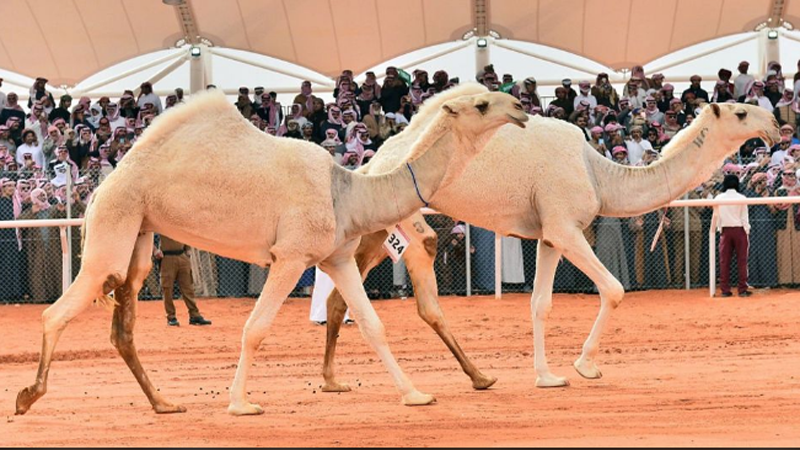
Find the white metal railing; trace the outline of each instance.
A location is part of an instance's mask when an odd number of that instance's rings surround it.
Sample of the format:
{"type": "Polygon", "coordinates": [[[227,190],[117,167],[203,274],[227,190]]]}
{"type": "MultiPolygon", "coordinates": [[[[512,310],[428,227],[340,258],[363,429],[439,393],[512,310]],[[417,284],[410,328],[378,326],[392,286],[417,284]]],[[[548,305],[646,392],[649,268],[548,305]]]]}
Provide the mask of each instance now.
{"type": "MultiPolygon", "coordinates": [[[[82,226],[84,219],[79,218],[53,219],[0,221],[0,229],[56,227],[60,228],[60,233],[62,252],[62,288],[66,291],[72,280],[72,251],[70,234],[72,226],[82,226]]],[[[793,197],[773,197],[751,198],[740,200],[718,200],[708,199],[686,200],[676,200],[669,203],[667,207],[684,207],[686,212],[684,220],[688,221],[688,207],[699,207],[727,205],[743,205],[795,204],[800,203],[800,196],[793,197]]],[[[716,270],[715,239],[716,227],[713,219],[708,234],[709,258],[709,286],[710,296],[713,297],[716,289],[716,270]]],[[[495,298],[500,299],[502,295],[502,252],[501,235],[495,233],[495,298]]],[[[466,259],[467,284],[466,289],[468,297],[472,294],[471,283],[471,259],[468,255],[466,259]]],[[[467,223],[465,235],[465,246],[468,253],[471,246],[470,235],[470,227],[467,223]]],[[[688,278],[689,265],[688,260],[689,254],[688,247],[685,253],[687,260],[685,266],[687,273],[687,282],[686,289],[689,289],[688,278]]],[[[430,208],[422,208],[421,212],[425,215],[441,213],[430,208]]],[[[687,235],[684,241],[687,248],[689,240],[687,235]]],[[[689,226],[683,228],[687,234],[689,226]]]]}

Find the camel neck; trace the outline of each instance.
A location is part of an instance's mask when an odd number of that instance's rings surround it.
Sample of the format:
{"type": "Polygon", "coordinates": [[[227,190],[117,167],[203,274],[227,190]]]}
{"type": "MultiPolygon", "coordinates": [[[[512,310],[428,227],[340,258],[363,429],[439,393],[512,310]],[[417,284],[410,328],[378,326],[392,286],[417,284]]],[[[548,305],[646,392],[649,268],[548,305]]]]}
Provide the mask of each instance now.
{"type": "Polygon", "coordinates": [[[585,151],[591,170],[594,174],[596,189],[601,202],[600,215],[614,217],[627,217],[639,215],[659,208],[699,185],[710,177],[723,161],[735,148],[735,144],[708,124],[709,118],[699,119],[692,126],[677,134],[669,144],[664,148],[660,159],[646,167],[623,166],[608,160],[586,146],[585,151]]]}
{"type": "MultiPolygon", "coordinates": [[[[362,235],[391,227],[426,205],[423,200],[435,203],[435,194],[438,189],[451,182],[463,172],[475,151],[460,144],[466,140],[457,138],[443,127],[433,124],[428,130],[425,137],[420,137],[412,147],[410,154],[418,157],[410,161],[405,160],[389,173],[381,175],[363,175],[359,173],[347,172],[339,167],[334,167],[334,202],[338,221],[346,238],[362,235]],[[427,150],[415,148],[420,145],[427,145],[427,150]]],[[[475,145],[477,140],[473,139],[470,145],[475,145]]]]}

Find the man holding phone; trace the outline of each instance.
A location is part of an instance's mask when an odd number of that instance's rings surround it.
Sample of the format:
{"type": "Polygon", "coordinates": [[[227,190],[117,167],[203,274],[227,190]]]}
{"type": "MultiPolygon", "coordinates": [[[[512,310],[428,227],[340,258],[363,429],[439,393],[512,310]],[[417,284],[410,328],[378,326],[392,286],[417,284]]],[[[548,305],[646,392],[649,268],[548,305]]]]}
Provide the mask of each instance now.
{"type": "Polygon", "coordinates": [[[21,166],[37,165],[41,167],[46,167],[44,155],[40,144],[38,143],[36,135],[33,130],[25,129],[22,133],[23,144],[17,148],[16,157],[17,163],[21,166]],[[25,159],[29,159],[32,163],[27,163],[25,159]],[[25,157],[26,153],[29,157],[25,157]]]}

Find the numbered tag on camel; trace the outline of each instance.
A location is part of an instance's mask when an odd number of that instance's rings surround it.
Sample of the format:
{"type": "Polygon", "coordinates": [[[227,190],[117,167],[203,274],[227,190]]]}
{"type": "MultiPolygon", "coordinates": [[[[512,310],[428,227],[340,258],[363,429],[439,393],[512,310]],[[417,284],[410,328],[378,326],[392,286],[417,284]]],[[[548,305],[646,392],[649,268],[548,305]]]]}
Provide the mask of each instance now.
{"type": "Polygon", "coordinates": [[[383,246],[395,264],[401,259],[403,254],[407,249],[410,243],[410,239],[406,233],[402,229],[398,223],[389,233],[387,239],[383,242],[383,246]]]}

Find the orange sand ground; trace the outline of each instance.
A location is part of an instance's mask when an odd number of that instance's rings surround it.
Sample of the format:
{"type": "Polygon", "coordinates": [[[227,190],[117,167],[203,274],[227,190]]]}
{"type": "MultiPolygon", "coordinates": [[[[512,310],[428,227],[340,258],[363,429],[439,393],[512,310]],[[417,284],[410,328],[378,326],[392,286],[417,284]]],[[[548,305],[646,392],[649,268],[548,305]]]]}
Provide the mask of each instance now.
{"type": "Polygon", "coordinates": [[[25,416],[13,416],[16,391],[33,381],[39,355],[42,305],[0,306],[0,446],[492,446],[503,445],[634,446],[651,445],[790,446],[800,444],[800,292],[783,290],[760,292],[748,299],[709,299],[705,290],[632,292],[616,312],[602,341],[599,363],[605,377],[600,380],[583,380],[572,368],[600,305],[596,295],[556,295],[547,336],[550,366],[556,374],[570,376],[571,388],[534,389],[531,320],[528,295],[507,295],[501,300],[485,297],[441,299],[448,321],[465,350],[484,371],[500,379],[490,391],[476,392],[439,338],[417,317],[413,300],[375,301],[374,306],[385,323],[392,350],[419,389],[437,395],[438,403],[429,407],[404,408],[385,369],[354,326],[345,326],[341,334],[338,367],[341,381],[349,382],[355,391],[347,394],[320,393],[324,329],[308,322],[309,299],[289,299],[258,354],[249,386],[253,400],[265,407],[266,415],[240,418],[227,415],[228,393],[238,357],[241,330],[255,300],[249,299],[200,300],[201,311],[215,323],[210,327],[189,327],[183,305],[179,305],[181,328],[167,328],[161,302],[140,302],[137,342],[146,370],[165,396],[188,407],[187,414],[156,415],[108,338],[110,313],[92,306],[68,327],[62,337],[51,372],[49,391],[25,416]]]}

